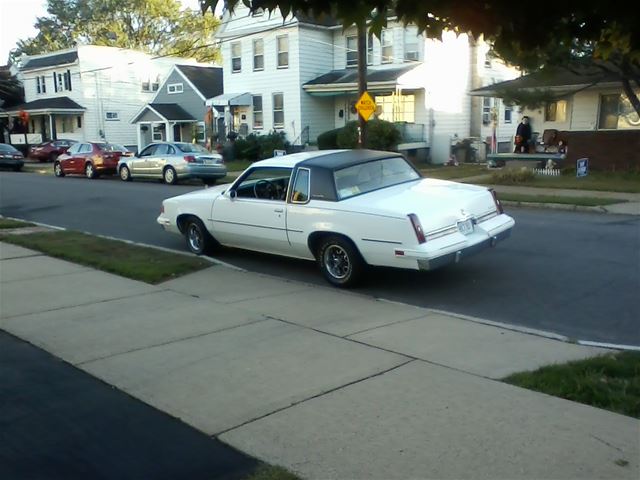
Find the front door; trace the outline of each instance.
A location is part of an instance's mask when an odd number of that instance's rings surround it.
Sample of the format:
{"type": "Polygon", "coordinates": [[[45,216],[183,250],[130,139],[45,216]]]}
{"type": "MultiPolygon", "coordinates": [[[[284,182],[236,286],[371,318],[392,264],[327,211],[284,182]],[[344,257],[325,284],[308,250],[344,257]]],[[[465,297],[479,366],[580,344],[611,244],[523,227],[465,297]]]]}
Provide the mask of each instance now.
{"type": "Polygon", "coordinates": [[[285,199],[291,173],[289,168],[259,167],[250,171],[233,187],[236,197],[232,199],[232,194],[228,191],[216,200],[212,209],[211,229],[216,237],[222,244],[259,251],[274,253],[290,254],[291,250],[286,231],[286,204],[285,199]]]}
{"type": "Polygon", "coordinates": [[[181,130],[181,124],[174,124],[173,129],[173,137],[175,142],[180,142],[182,141],[181,130]]]}

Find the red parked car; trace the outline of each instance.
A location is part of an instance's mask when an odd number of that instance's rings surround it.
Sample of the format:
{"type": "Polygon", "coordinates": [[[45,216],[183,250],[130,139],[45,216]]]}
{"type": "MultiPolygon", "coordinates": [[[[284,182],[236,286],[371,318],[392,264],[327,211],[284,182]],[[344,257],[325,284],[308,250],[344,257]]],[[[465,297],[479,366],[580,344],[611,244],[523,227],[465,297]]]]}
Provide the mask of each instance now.
{"type": "Polygon", "coordinates": [[[42,143],[30,148],[29,157],[39,160],[41,162],[50,161],[52,162],[56,160],[58,156],[66,152],[73,144],[78,143],[74,140],[59,139],[42,143]]]}
{"type": "Polygon", "coordinates": [[[54,172],[56,177],[62,177],[68,174],[82,174],[91,179],[97,178],[100,174],[115,174],[117,169],[117,165],[121,156],[133,156],[131,152],[121,145],[101,142],[85,142],[74,144],[63,154],[58,157],[54,163],[54,172]]]}

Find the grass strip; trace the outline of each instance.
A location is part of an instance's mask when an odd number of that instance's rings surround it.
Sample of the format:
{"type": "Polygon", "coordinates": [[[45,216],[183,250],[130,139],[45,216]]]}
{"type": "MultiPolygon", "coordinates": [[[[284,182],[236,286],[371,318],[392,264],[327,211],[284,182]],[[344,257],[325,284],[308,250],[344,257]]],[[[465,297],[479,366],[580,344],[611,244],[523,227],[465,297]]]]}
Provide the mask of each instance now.
{"type": "Polygon", "coordinates": [[[133,245],[121,241],[106,239],[78,232],[68,231],[56,231],[52,232],[36,233],[26,235],[13,235],[0,233],[0,240],[44,253],[50,256],[80,264],[132,279],[155,284],[182,276],[211,266],[210,262],[200,258],[158,250],[151,248],[133,245]]]}
{"type": "Polygon", "coordinates": [[[300,480],[300,477],[299,477],[285,469],[281,467],[268,465],[261,465],[255,472],[244,479],[245,480],[300,480]]]}
{"type": "Polygon", "coordinates": [[[0,218],[0,230],[5,229],[12,229],[30,227],[34,226],[33,224],[16,220],[8,219],[4,218],[0,218]]]}
{"type": "Polygon", "coordinates": [[[500,200],[519,202],[544,203],[566,204],[570,205],[589,206],[601,206],[627,202],[626,201],[628,200],[620,199],[589,197],[558,196],[554,195],[538,195],[511,193],[504,193],[498,192],[500,200]]]}
{"type": "Polygon", "coordinates": [[[579,361],[570,362],[565,364],[543,367],[535,371],[516,373],[502,380],[507,383],[529,389],[640,419],[640,352],[619,352],[579,361]]]}

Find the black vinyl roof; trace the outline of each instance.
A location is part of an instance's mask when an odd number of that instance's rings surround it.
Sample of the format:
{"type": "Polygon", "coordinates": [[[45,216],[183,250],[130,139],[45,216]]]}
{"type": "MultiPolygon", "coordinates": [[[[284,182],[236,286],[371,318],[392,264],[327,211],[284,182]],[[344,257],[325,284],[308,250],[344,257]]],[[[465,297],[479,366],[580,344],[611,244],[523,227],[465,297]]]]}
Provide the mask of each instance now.
{"type": "Polygon", "coordinates": [[[212,98],[223,93],[223,70],[219,67],[207,67],[184,65],[175,65],[192,83],[206,99],[212,98]]]}
{"type": "Polygon", "coordinates": [[[85,108],[78,104],[67,96],[63,97],[53,97],[40,99],[10,108],[5,111],[10,112],[23,110],[26,111],[55,109],[76,110],[85,110],[85,108]]]}
{"type": "Polygon", "coordinates": [[[177,104],[172,104],[152,103],[148,105],[155,110],[167,120],[196,120],[192,115],[185,111],[182,107],[177,104]]]}
{"type": "MultiPolygon", "coordinates": [[[[333,70],[309,81],[303,85],[345,84],[357,83],[358,79],[358,74],[357,69],[349,68],[350,69],[333,70]]],[[[395,68],[375,69],[368,69],[367,74],[367,82],[389,82],[394,81],[403,74],[415,68],[415,64],[395,68]]]]}
{"type": "Polygon", "coordinates": [[[78,55],[77,51],[72,51],[63,53],[51,55],[45,57],[39,58],[28,59],[26,63],[22,66],[21,70],[25,71],[52,66],[69,64],[74,62],[78,59],[78,55]]]}
{"type": "Polygon", "coordinates": [[[331,170],[339,170],[347,167],[364,163],[375,160],[403,156],[398,153],[392,152],[368,150],[345,150],[347,151],[330,152],[298,163],[296,167],[306,167],[323,168],[331,170]]]}

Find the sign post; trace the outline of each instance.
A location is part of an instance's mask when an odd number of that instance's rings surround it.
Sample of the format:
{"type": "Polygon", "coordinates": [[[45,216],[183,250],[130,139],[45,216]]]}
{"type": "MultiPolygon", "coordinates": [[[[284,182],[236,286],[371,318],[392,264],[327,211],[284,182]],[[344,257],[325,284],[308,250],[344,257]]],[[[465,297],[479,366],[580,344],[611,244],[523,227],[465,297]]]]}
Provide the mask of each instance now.
{"type": "Polygon", "coordinates": [[[577,159],[576,170],[576,178],[585,177],[588,175],[588,158],[577,159]]]}

